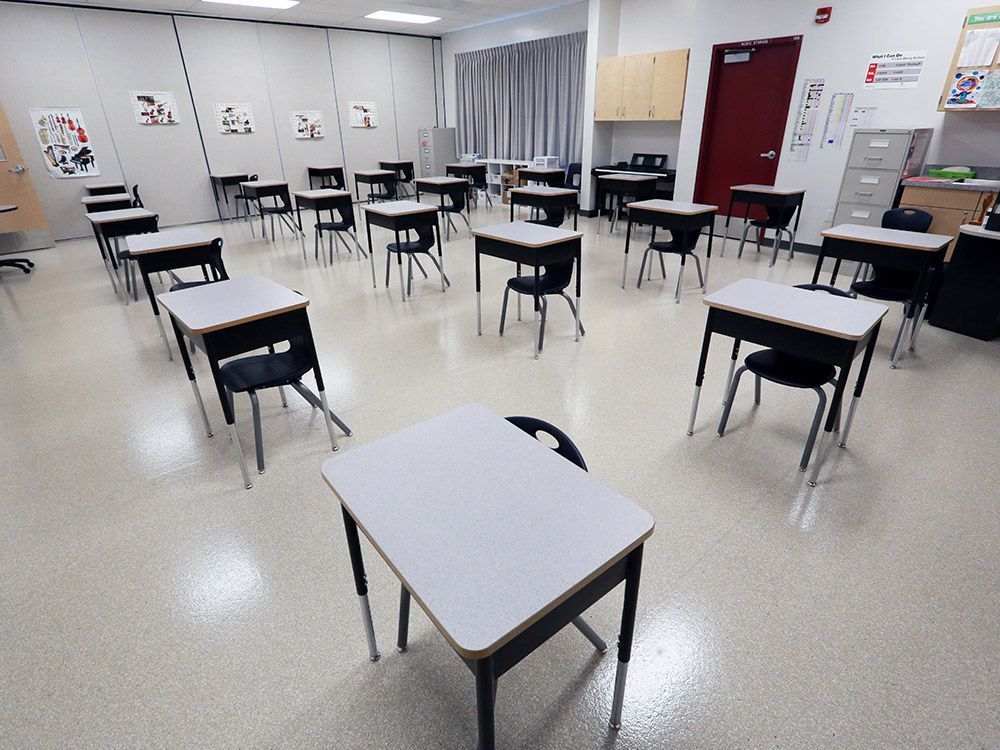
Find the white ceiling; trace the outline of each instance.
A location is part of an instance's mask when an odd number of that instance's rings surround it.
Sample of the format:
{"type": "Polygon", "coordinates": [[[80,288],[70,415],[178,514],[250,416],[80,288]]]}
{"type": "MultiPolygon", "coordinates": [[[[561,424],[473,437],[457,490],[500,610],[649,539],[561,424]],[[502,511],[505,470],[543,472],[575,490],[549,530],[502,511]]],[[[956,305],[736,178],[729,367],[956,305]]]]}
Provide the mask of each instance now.
{"type": "Polygon", "coordinates": [[[129,9],[183,12],[207,16],[256,19],[407,33],[434,36],[468,27],[569,4],[579,0],[300,0],[299,4],[288,10],[261,9],[234,5],[224,5],[193,0],[70,0],[77,4],[129,9]],[[442,17],[440,21],[424,24],[415,24],[369,20],[363,16],[377,10],[389,10],[442,17]]]}

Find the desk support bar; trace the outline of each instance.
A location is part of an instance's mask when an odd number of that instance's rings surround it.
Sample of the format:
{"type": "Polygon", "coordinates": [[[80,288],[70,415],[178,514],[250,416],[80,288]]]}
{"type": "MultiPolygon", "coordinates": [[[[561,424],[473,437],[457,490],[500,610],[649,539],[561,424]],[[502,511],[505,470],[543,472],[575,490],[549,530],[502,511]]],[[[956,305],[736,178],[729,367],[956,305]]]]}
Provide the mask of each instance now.
{"type": "Polygon", "coordinates": [[[643,545],[640,545],[629,555],[626,568],[626,580],[621,627],[619,638],[618,663],[609,726],[614,729],[620,729],[628,667],[631,655],[643,551],[643,545]]]}
{"type": "Polygon", "coordinates": [[[357,523],[342,505],[342,513],[344,521],[350,558],[364,626],[369,649],[370,661],[375,662],[381,658],[377,647],[368,596],[368,590],[358,531],[357,523]]]}

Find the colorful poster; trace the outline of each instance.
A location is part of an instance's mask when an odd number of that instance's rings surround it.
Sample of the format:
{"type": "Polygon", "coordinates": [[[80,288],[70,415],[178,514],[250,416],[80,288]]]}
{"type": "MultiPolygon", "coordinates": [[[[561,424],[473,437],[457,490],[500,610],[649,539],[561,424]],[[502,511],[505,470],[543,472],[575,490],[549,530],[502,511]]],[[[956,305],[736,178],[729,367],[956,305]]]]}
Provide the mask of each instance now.
{"type": "Polygon", "coordinates": [[[292,128],[296,139],[311,139],[324,137],[323,115],[322,111],[292,111],[291,116],[292,128]]]}
{"type": "Polygon", "coordinates": [[[988,70],[956,70],[945,103],[945,109],[969,109],[976,108],[979,101],[980,92],[988,70]]]}
{"type": "Polygon", "coordinates": [[[868,65],[864,84],[865,88],[885,89],[914,88],[918,86],[927,55],[926,51],[897,51],[876,53],[871,56],[868,65]]]}
{"type": "Polygon", "coordinates": [[[129,91],[133,110],[137,123],[144,125],[170,125],[178,122],[178,114],[176,98],[173,92],[165,91],[129,91]]]}
{"type": "Polygon", "coordinates": [[[255,125],[251,105],[247,103],[213,103],[218,132],[222,134],[246,134],[255,132],[255,125]]]}
{"type": "Polygon", "coordinates": [[[844,136],[849,118],[854,97],[854,93],[839,92],[833,94],[830,103],[824,128],[823,137],[820,145],[820,149],[827,149],[836,150],[841,148],[844,136]]]}
{"type": "Polygon", "coordinates": [[[95,176],[100,174],[89,133],[83,119],[81,110],[69,108],[30,108],[29,114],[39,147],[41,151],[49,173],[57,179],[95,176]]]}
{"type": "Polygon", "coordinates": [[[993,109],[1000,108],[1000,70],[994,70],[986,76],[981,87],[977,109],[993,109]]]}
{"type": "Polygon", "coordinates": [[[372,128],[377,127],[378,121],[376,102],[350,101],[349,108],[350,126],[353,128],[372,128]]]}
{"type": "Polygon", "coordinates": [[[1000,45],[1000,28],[990,28],[988,29],[970,29],[966,31],[956,67],[960,68],[981,67],[990,67],[997,55],[997,50],[1000,45]]]}
{"type": "Polygon", "coordinates": [[[796,161],[807,161],[808,153],[825,83],[825,79],[804,79],[803,86],[790,145],[791,158],[796,161]]]}

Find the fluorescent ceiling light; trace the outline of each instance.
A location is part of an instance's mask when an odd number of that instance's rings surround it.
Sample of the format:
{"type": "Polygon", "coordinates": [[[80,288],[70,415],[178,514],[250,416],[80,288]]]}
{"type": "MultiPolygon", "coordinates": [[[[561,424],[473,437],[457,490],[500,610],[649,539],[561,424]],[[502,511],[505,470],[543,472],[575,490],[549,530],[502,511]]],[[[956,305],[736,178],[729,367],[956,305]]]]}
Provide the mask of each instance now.
{"type": "Polygon", "coordinates": [[[288,9],[298,4],[300,0],[202,0],[205,2],[245,6],[261,8],[267,8],[283,10],[288,9]]]}
{"type": "Polygon", "coordinates": [[[364,16],[366,18],[376,20],[400,22],[404,23],[425,24],[441,20],[439,17],[391,11],[380,10],[364,16]]]}

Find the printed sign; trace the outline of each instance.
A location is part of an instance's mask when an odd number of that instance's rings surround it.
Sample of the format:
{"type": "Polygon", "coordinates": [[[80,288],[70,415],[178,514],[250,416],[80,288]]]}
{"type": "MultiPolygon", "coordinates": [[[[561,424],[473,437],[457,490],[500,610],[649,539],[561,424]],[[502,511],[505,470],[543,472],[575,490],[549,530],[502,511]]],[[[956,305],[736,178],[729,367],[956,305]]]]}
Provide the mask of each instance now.
{"type": "Polygon", "coordinates": [[[323,115],[322,111],[292,111],[291,116],[292,127],[296,139],[312,139],[324,137],[323,115]]]}
{"type": "Polygon", "coordinates": [[[129,91],[133,110],[137,123],[144,125],[170,125],[178,122],[177,102],[173,92],[165,91],[129,91]]]}
{"type": "Polygon", "coordinates": [[[864,86],[868,88],[884,89],[913,88],[918,86],[927,55],[926,51],[899,51],[876,53],[871,56],[867,69],[864,86]]]}
{"type": "Polygon", "coordinates": [[[841,149],[843,138],[847,125],[854,97],[853,93],[838,92],[832,95],[824,127],[823,138],[820,145],[820,149],[841,149]]]}
{"type": "Polygon", "coordinates": [[[255,125],[251,105],[247,103],[215,103],[213,105],[218,132],[222,134],[246,134],[255,132],[255,125]]]}
{"type": "Polygon", "coordinates": [[[59,179],[101,175],[92,146],[89,133],[83,119],[81,110],[66,108],[30,108],[29,114],[38,145],[42,153],[47,169],[51,176],[59,179]]]}
{"type": "Polygon", "coordinates": [[[807,79],[803,81],[803,86],[790,145],[791,158],[796,161],[806,161],[819,108],[820,101],[825,83],[825,79],[807,79]]]}
{"type": "Polygon", "coordinates": [[[378,123],[376,102],[349,101],[349,108],[350,126],[353,128],[376,128],[378,123]]]}

